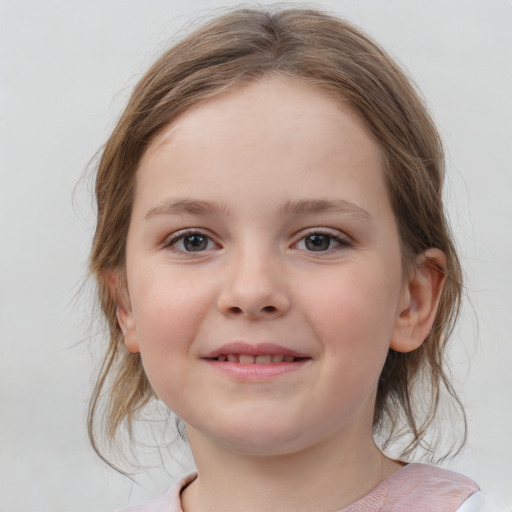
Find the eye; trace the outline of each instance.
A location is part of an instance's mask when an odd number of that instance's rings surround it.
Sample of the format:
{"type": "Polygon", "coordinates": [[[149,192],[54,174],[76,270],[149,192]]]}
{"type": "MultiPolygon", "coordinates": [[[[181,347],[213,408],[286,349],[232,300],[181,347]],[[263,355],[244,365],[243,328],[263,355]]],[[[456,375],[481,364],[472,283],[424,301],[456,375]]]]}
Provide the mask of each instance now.
{"type": "Polygon", "coordinates": [[[314,234],[307,236],[304,240],[305,248],[311,251],[324,251],[329,249],[331,245],[332,241],[331,237],[323,234],[314,234]]]}
{"type": "Polygon", "coordinates": [[[313,252],[324,252],[338,249],[346,247],[350,245],[349,241],[339,236],[332,234],[321,232],[312,232],[304,237],[296,244],[296,248],[302,250],[313,252]]]}
{"type": "Polygon", "coordinates": [[[219,247],[211,238],[204,234],[199,232],[187,232],[176,235],[168,242],[167,247],[170,247],[175,250],[182,252],[200,252],[217,248],[219,247]]]}

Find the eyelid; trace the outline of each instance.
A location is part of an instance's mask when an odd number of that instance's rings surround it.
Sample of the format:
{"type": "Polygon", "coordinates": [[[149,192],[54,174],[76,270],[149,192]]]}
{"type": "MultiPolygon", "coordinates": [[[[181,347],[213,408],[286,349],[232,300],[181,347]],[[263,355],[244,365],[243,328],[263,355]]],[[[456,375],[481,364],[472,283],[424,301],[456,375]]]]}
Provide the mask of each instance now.
{"type": "MultiPolygon", "coordinates": [[[[292,247],[296,247],[299,243],[309,236],[317,234],[327,236],[338,243],[337,247],[323,251],[317,251],[317,254],[328,253],[338,250],[342,250],[353,245],[354,242],[350,236],[339,230],[331,228],[321,227],[313,227],[301,231],[295,236],[296,241],[292,245],[292,247]]],[[[315,253],[316,251],[305,251],[308,252],[315,253]]]]}
{"type": "Polygon", "coordinates": [[[203,251],[197,251],[197,254],[193,251],[184,251],[173,247],[177,242],[187,237],[187,236],[198,235],[203,236],[207,238],[217,246],[216,249],[221,248],[220,244],[216,241],[209,231],[201,228],[186,228],[174,232],[165,239],[162,245],[165,248],[172,250],[177,253],[183,254],[192,255],[196,254],[198,256],[202,253],[208,252],[208,251],[213,249],[207,249],[203,251]]]}
{"type": "MultiPolygon", "coordinates": [[[[201,228],[186,228],[174,232],[166,238],[162,244],[163,247],[172,250],[177,253],[199,256],[202,253],[208,252],[212,250],[221,248],[221,244],[216,241],[214,236],[208,230],[201,228]],[[206,236],[216,247],[213,249],[206,249],[202,251],[186,251],[175,248],[173,245],[185,238],[194,235],[206,236]]],[[[318,251],[319,254],[323,253],[325,254],[352,246],[354,242],[352,238],[344,232],[337,229],[324,227],[312,227],[299,231],[294,237],[295,240],[290,247],[295,248],[302,241],[309,236],[317,234],[326,236],[330,238],[338,244],[336,247],[322,251],[318,251]]],[[[308,251],[304,251],[313,253],[316,251],[308,251]]]]}

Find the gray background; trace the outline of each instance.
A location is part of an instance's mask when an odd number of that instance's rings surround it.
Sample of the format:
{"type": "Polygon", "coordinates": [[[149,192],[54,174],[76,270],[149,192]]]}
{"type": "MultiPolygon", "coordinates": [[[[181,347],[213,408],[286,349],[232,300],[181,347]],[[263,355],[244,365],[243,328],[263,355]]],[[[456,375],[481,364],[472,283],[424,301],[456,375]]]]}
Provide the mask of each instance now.
{"type": "MultiPolygon", "coordinates": [[[[220,5],[236,5],[202,0],[100,0],[76,1],[0,0],[0,407],[0,511],[108,511],[153,495],[167,486],[169,477],[158,469],[140,473],[137,484],[109,470],[96,459],[88,445],[85,429],[85,403],[100,343],[89,340],[99,328],[91,320],[87,289],[79,297],[93,225],[90,181],[80,179],[91,157],[104,141],[138,77],[166,45],[167,39],[191,20],[220,5]]],[[[512,321],[512,178],[510,153],[512,129],[512,2],[508,0],[351,0],[330,0],[321,4],[362,26],[407,67],[428,100],[447,146],[449,179],[446,194],[467,277],[468,305],[453,339],[452,364],[469,417],[470,435],[466,451],[446,465],[469,475],[508,510],[512,509],[512,372],[512,321]]]]}

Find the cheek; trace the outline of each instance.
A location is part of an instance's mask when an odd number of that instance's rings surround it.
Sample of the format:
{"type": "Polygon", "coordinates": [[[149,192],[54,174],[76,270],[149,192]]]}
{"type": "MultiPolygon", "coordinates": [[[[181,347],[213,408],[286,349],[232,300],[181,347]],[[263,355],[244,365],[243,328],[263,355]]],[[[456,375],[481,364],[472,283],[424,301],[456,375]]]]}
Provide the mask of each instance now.
{"type": "Polygon", "coordinates": [[[366,265],[364,270],[351,267],[349,271],[343,272],[329,281],[311,297],[310,302],[305,308],[318,337],[322,341],[324,350],[338,359],[346,360],[361,367],[380,367],[387,353],[395,324],[400,287],[400,269],[395,267],[388,271],[380,265],[366,265]]]}
{"type": "Polygon", "coordinates": [[[188,279],[169,268],[160,268],[156,266],[137,275],[132,281],[132,306],[138,338],[143,358],[153,355],[157,358],[159,353],[172,353],[178,349],[182,350],[191,344],[201,320],[206,314],[211,304],[207,283],[188,279]]]}
{"type": "Polygon", "coordinates": [[[360,274],[351,272],[325,287],[323,293],[318,293],[308,305],[309,324],[315,330],[314,334],[322,345],[323,375],[319,382],[321,387],[318,394],[328,401],[332,416],[330,420],[333,424],[344,421],[359,411],[361,407],[366,407],[367,421],[372,422],[375,393],[379,377],[386,358],[395,321],[396,299],[398,291],[393,279],[389,280],[380,274],[367,272],[360,274]]]}
{"type": "Polygon", "coordinates": [[[177,398],[188,389],[195,386],[191,370],[194,357],[194,347],[193,342],[197,335],[198,327],[210,306],[203,287],[184,282],[168,272],[157,272],[153,271],[140,275],[133,281],[134,297],[132,304],[138,342],[143,365],[148,378],[157,396],[173,410],[182,413],[183,404],[177,398]]]}

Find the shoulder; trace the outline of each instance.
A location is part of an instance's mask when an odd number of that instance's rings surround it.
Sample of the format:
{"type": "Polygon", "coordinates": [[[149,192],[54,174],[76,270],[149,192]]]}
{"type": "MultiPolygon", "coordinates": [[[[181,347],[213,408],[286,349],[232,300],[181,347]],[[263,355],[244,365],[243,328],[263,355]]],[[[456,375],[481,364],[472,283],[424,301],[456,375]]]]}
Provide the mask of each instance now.
{"type": "Polygon", "coordinates": [[[134,506],[118,511],[119,512],[183,512],[181,507],[180,498],[181,491],[196,478],[197,474],[191,474],[175,482],[166,492],[155,498],[143,504],[134,506]]]}
{"type": "Polygon", "coordinates": [[[389,489],[388,502],[395,505],[391,508],[387,508],[383,510],[404,510],[411,509],[437,512],[454,512],[469,498],[480,491],[479,486],[471,479],[458,473],[426,464],[409,464],[390,478],[388,484],[389,489]]]}
{"type": "MultiPolygon", "coordinates": [[[[430,512],[457,512],[458,508],[469,498],[480,491],[478,485],[470,479],[457,473],[425,464],[412,463],[406,466],[384,481],[376,488],[360,500],[345,509],[344,512],[409,512],[413,511],[430,512]]],[[[480,512],[479,509],[461,509],[460,512],[480,512]]]]}
{"type": "Polygon", "coordinates": [[[474,492],[479,491],[479,486],[471,479],[459,473],[427,464],[415,463],[410,463],[401,470],[396,473],[391,478],[395,477],[398,480],[416,488],[428,487],[434,489],[461,489],[474,492]]]}
{"type": "Polygon", "coordinates": [[[496,512],[501,509],[480,491],[473,494],[466,500],[462,504],[462,505],[453,512],[496,512]]]}

